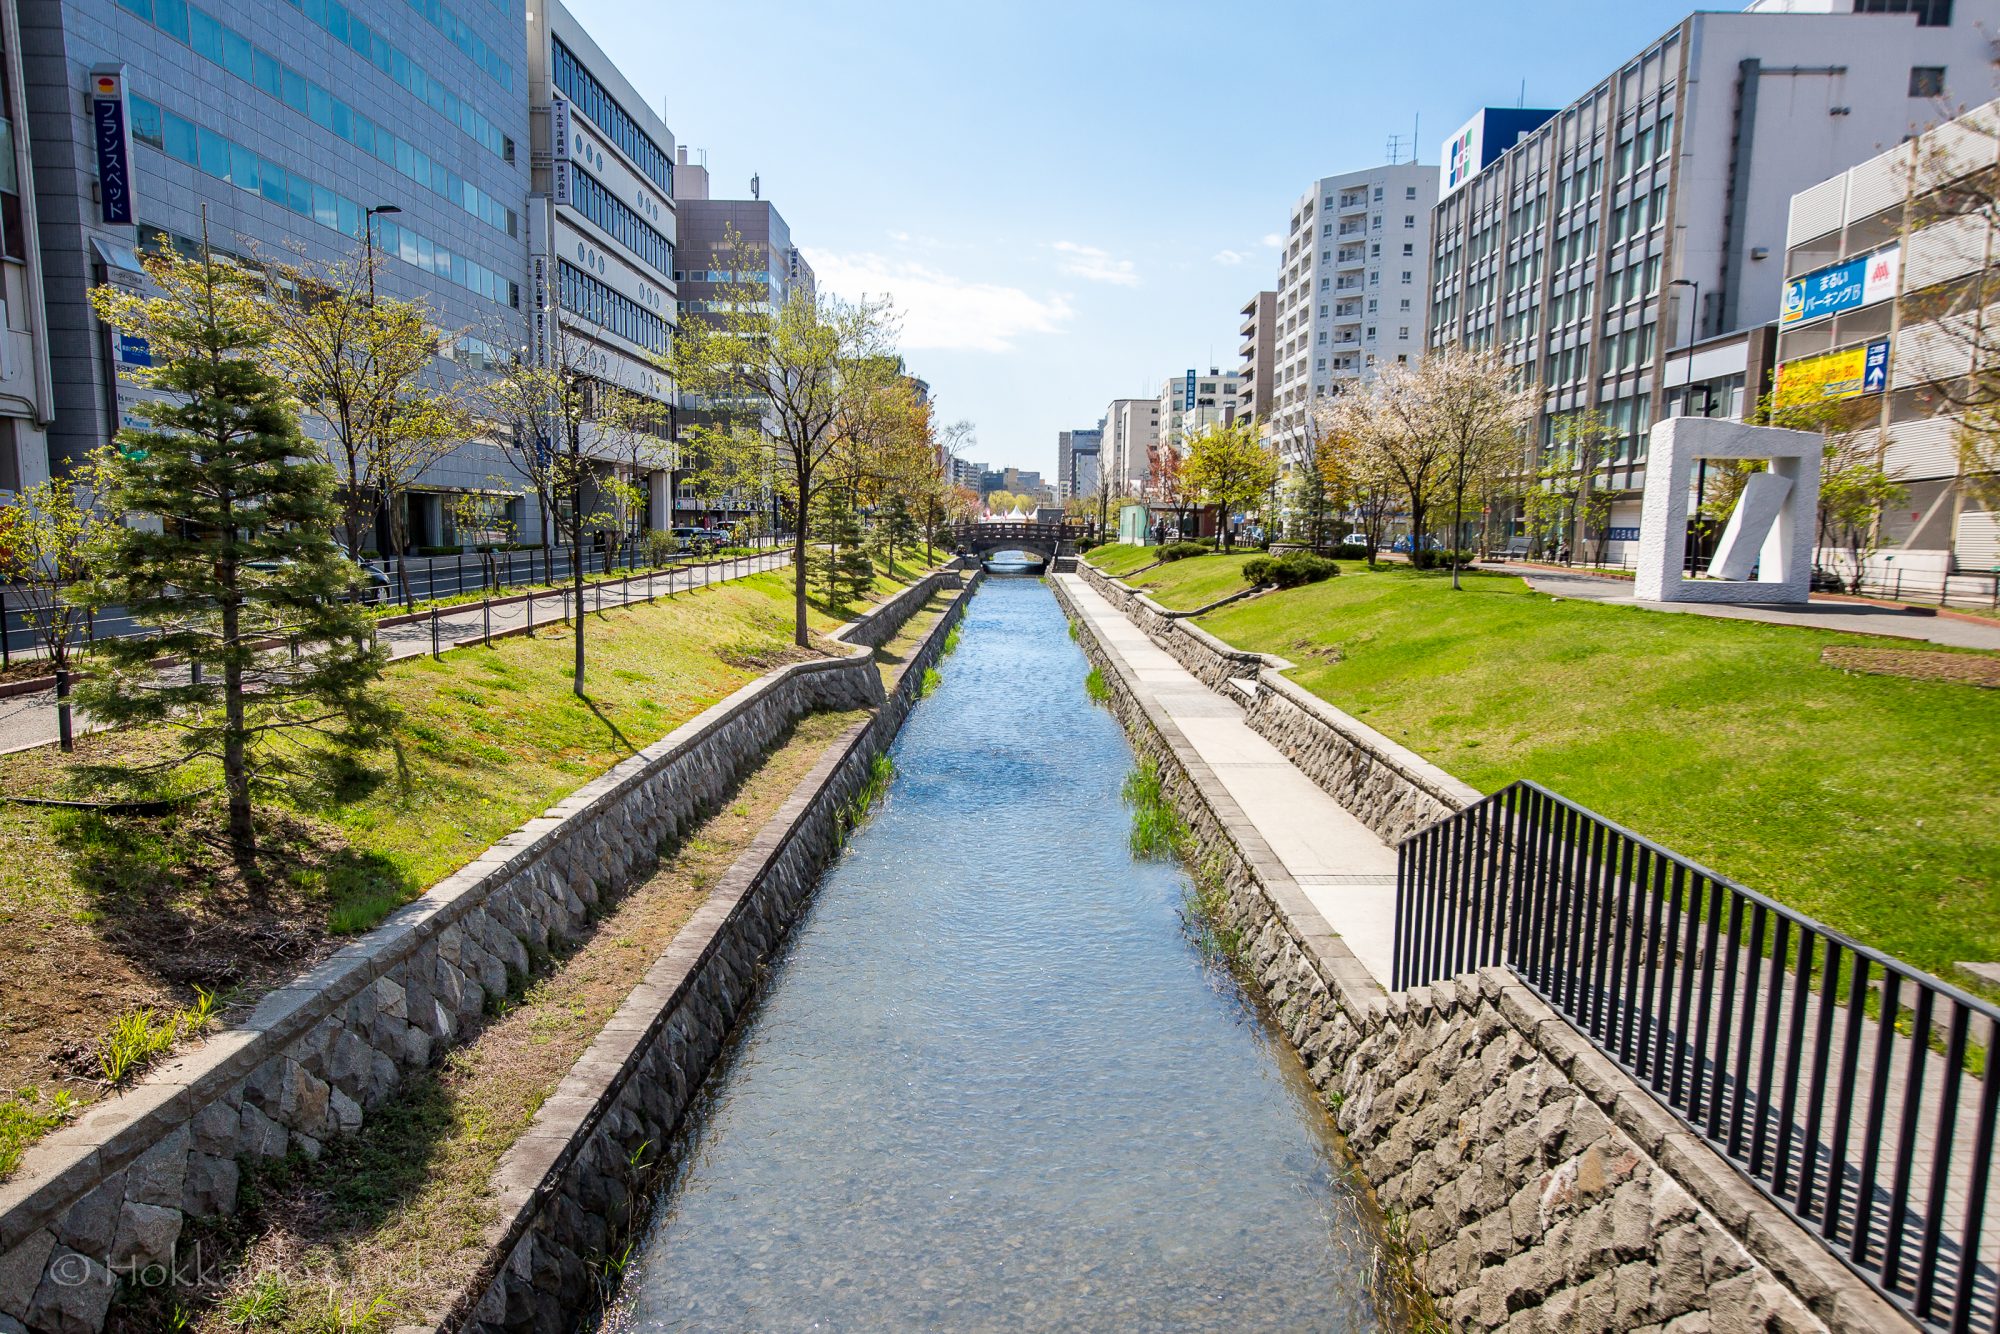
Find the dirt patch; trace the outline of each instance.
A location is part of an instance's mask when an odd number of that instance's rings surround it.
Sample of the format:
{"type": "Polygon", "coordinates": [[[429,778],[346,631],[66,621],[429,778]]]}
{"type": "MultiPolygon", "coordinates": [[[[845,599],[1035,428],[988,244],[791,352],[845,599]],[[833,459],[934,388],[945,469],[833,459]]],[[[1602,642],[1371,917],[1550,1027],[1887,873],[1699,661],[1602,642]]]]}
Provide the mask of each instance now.
{"type": "Polygon", "coordinates": [[[225,1258],[212,1285],[153,1294],[114,1311],[109,1334],[176,1328],[205,1331],[383,1328],[413,1322],[460,1290],[482,1258],[481,1238],[493,1216],[488,1189],[499,1159],[707,894],[840,733],[864,714],[858,711],[806,717],[713,814],[668,852],[651,878],[624,898],[525,991],[494,1006],[486,1027],[432,1070],[414,1077],[353,1136],[329,1143],[317,1163],[294,1156],[251,1175],[236,1218],[207,1221],[190,1230],[207,1255],[225,1258]]]}
{"type": "Polygon", "coordinates": [[[2000,690],[2000,655],[1981,653],[1955,653],[1837,646],[1824,649],[1821,658],[1824,663],[1843,670],[1969,685],[2000,690]]]}
{"type": "Polygon", "coordinates": [[[718,657],[730,665],[763,673],[794,663],[821,659],[827,656],[826,650],[816,645],[808,648],[790,644],[776,647],[764,644],[742,643],[721,646],[717,651],[718,657]]]}
{"type": "Polygon", "coordinates": [[[1322,644],[1306,639],[1297,639],[1291,644],[1290,651],[1302,657],[1309,658],[1329,663],[1338,663],[1344,660],[1344,651],[1339,644],[1322,644]]]}

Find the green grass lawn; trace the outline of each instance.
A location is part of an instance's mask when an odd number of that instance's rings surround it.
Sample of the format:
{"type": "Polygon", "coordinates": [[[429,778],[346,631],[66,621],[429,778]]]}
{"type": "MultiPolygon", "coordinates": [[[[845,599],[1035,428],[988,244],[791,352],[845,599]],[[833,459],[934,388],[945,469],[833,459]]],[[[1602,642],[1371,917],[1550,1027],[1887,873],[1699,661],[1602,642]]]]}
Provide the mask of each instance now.
{"type": "Polygon", "coordinates": [[[1170,610],[1191,611],[1248,588],[1241,571],[1245,561],[1261,553],[1253,551],[1184,559],[1168,563],[1132,576],[1127,582],[1145,592],[1162,606],[1170,610]]]}
{"type": "Polygon", "coordinates": [[[1115,577],[1122,577],[1131,572],[1153,563],[1157,558],[1157,547],[1113,544],[1096,548],[1085,554],[1085,558],[1102,571],[1115,577]]]}
{"type": "Polygon", "coordinates": [[[1900,641],[1563,600],[1530,593],[1518,578],[1472,574],[1456,594],[1445,576],[1343,563],[1343,575],[1320,585],[1264,596],[1202,618],[1201,625],[1235,646],[1280,654],[1298,663],[1293,679],[1486,792],[1519,778],[1533,779],[1708,866],[1935,973],[1959,961],[2000,959],[2000,692],[1965,685],[1848,673],[1820,663],[1820,650],[1835,643],[1904,648],[1900,641]]]}

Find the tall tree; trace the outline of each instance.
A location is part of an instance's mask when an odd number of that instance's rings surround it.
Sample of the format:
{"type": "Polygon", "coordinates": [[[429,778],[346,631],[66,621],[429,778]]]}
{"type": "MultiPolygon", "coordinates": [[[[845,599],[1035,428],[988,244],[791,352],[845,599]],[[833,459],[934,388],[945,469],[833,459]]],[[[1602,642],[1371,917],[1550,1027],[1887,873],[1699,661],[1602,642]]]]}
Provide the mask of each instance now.
{"type": "Polygon", "coordinates": [[[1587,409],[1558,416],[1552,424],[1550,445],[1543,453],[1532,482],[1522,489],[1521,500],[1525,517],[1538,549],[1550,543],[1556,546],[1567,564],[1581,549],[1587,533],[1606,534],[1611,505],[1611,494],[1598,483],[1615,433],[1599,412],[1587,409]]]}
{"type": "MultiPolygon", "coordinates": [[[[1778,389],[1759,401],[1759,420],[1776,427],[1819,434],[1824,441],[1816,513],[1815,568],[1826,572],[1826,553],[1838,550],[1845,559],[1834,573],[1853,593],[1860,593],[1869,559],[1880,549],[1883,540],[1882,511],[1903,501],[1906,490],[1886,473],[1872,429],[1879,415],[1879,404],[1868,400],[1787,395],[1782,380],[1778,389]]],[[[1732,490],[1740,494],[1740,476],[1732,490]]]]}
{"type": "MultiPolygon", "coordinates": [[[[1457,551],[1463,537],[1466,504],[1499,469],[1520,468],[1523,431],[1533,415],[1533,392],[1516,384],[1516,373],[1492,352],[1456,345],[1431,352],[1406,374],[1401,366],[1388,367],[1382,379],[1391,416],[1400,428],[1392,435],[1409,466],[1408,476],[1423,476],[1452,505],[1451,563],[1453,588],[1462,587],[1457,551]]],[[[1421,538],[1417,492],[1412,490],[1412,539],[1421,538]]],[[[1421,559],[1420,541],[1413,540],[1412,559],[1421,559]]]]}
{"type": "Polygon", "coordinates": [[[147,297],[106,286],[91,293],[96,312],[113,328],[148,339],[155,359],[145,382],[170,398],[141,406],[146,426],[122,431],[108,467],[107,508],[158,517],[159,532],[142,525],[121,529],[92,593],[156,629],[152,636],[109,639],[98,647],[108,671],[79,692],[86,709],[107,723],[165,723],[179,733],[178,764],[205,755],[221,762],[231,844],[246,867],[255,853],[254,788],[292,772],[307,749],[284,739],[316,737],[344,749],[376,743],[386,730],[388,711],[373,690],[384,659],[358,606],[359,572],[330,537],[337,510],[333,467],[312,459],[287,384],[270,368],[271,316],[262,278],[214,255],[205,247],[196,259],[165,249],[145,257],[146,270],[160,295],[147,297]],[[162,653],[191,665],[187,679],[162,674],[152,664],[162,653]],[[301,648],[296,658],[265,648],[273,637],[301,648]]]}
{"type": "Polygon", "coordinates": [[[1240,507],[1247,511],[1265,497],[1278,475],[1278,462],[1274,452],[1259,439],[1254,424],[1247,419],[1213,426],[1189,439],[1182,468],[1187,489],[1201,503],[1216,505],[1223,549],[1228,550],[1232,543],[1231,513],[1240,507]]]}
{"type": "Polygon", "coordinates": [[[13,589],[30,627],[41,640],[58,683],[59,740],[63,750],[72,749],[71,709],[68,690],[79,642],[85,637],[92,609],[86,595],[89,577],[110,557],[120,525],[118,515],[103,506],[110,462],[101,454],[64,475],[24,488],[0,514],[0,580],[13,589]]]}
{"type": "MultiPolygon", "coordinates": [[[[696,449],[739,449],[750,439],[776,457],[775,487],[797,519],[793,540],[795,642],[808,645],[807,561],[818,500],[829,479],[829,463],[847,442],[840,431],[859,397],[870,394],[888,374],[894,327],[891,309],[884,301],[851,303],[793,286],[782,301],[773,301],[769,282],[752,279],[724,286],[708,318],[684,322],[664,366],[699,413],[682,431],[696,449]]],[[[726,241],[744,262],[738,273],[759,271],[744,239],[732,232],[726,241]]]]}

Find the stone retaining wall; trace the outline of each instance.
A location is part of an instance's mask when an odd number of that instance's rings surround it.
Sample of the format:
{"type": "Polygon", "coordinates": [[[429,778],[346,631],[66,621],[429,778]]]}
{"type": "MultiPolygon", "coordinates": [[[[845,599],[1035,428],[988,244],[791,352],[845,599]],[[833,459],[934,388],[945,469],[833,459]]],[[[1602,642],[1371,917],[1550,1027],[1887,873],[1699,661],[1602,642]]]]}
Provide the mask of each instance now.
{"type": "Polygon", "coordinates": [[[1211,608],[1181,613],[1162,607],[1146,594],[1104,574],[1085,559],[1078,562],[1079,575],[1144,631],[1160,647],[1211,689],[1221,690],[1233,680],[1256,677],[1271,661],[1265,655],[1236,649],[1188,622],[1211,608]]]}
{"type": "Polygon", "coordinates": [[[880,711],[842,734],[723,877],[501,1161],[494,1180],[500,1215],[487,1234],[492,1264],[431,1327],[499,1334],[573,1328],[598,1299],[601,1261],[620,1251],[658,1181],[656,1164],[733,1028],[754,1000],[762,973],[842,841],[842,811],[867,781],[873,757],[890,744],[971,594],[957,597],[901,669],[880,711]]]}
{"type": "MultiPolygon", "coordinates": [[[[0,1334],[93,1334],[102,1324],[117,1281],[170,1258],[186,1219],[234,1211],[241,1159],[270,1159],[296,1148],[316,1156],[327,1137],[353,1132],[408,1072],[432,1063],[476,1026],[487,1005],[530,971],[532,958],[579,932],[601,899],[648,875],[660,849],[728,792],[792,722],[807,712],[882,705],[882,684],[870,653],[858,649],[849,657],[787,665],[753,682],[577,791],[310,971],[264,997],[242,1024],[217,1034],[29,1149],[12,1180],[0,1185],[0,1334]]],[[[848,629],[847,639],[887,638],[947,575],[932,575],[848,629]]]]}
{"type": "Polygon", "coordinates": [[[1456,1330],[1701,1331],[1906,1329],[1908,1323],[1512,976],[1498,969],[1391,997],[1340,941],[1175,725],[1115,654],[1096,641],[1058,583],[1057,597],[1080,626],[1079,641],[1112,690],[1110,703],[1140,753],[1156,760],[1164,790],[1196,836],[1201,875],[1224,889],[1224,924],[1241,934],[1241,966],[1252,976],[1360,1159],[1361,1167],[1414,1253],[1414,1270],[1456,1330]]]}

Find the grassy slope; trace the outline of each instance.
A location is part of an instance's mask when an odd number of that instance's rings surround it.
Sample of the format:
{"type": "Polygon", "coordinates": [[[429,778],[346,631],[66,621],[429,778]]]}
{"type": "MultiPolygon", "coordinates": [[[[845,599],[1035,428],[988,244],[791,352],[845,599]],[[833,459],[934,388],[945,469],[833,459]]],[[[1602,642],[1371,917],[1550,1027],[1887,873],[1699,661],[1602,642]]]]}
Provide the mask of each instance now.
{"type": "Polygon", "coordinates": [[[1143,590],[1162,606],[1172,610],[1188,611],[1204,606],[1247,587],[1241,573],[1244,561],[1259,553],[1252,551],[1186,559],[1165,564],[1132,577],[1127,582],[1143,590]]]}
{"type": "Polygon", "coordinates": [[[1113,544],[1096,548],[1086,554],[1086,558],[1098,568],[1116,578],[1155,562],[1157,547],[1113,544]]]}
{"type": "Polygon", "coordinates": [[[2000,691],[1843,672],[1818,662],[1828,644],[1893,641],[1553,599],[1529,593],[1517,578],[1476,575],[1455,595],[1444,577],[1347,565],[1340,579],[1226,608],[1201,623],[1230,643],[1292,657],[1298,682],[1486,791],[1530,777],[1697,860],[1934,972],[1956,961],[2000,959],[2000,769],[1991,742],[2000,729],[2000,691]]]}

